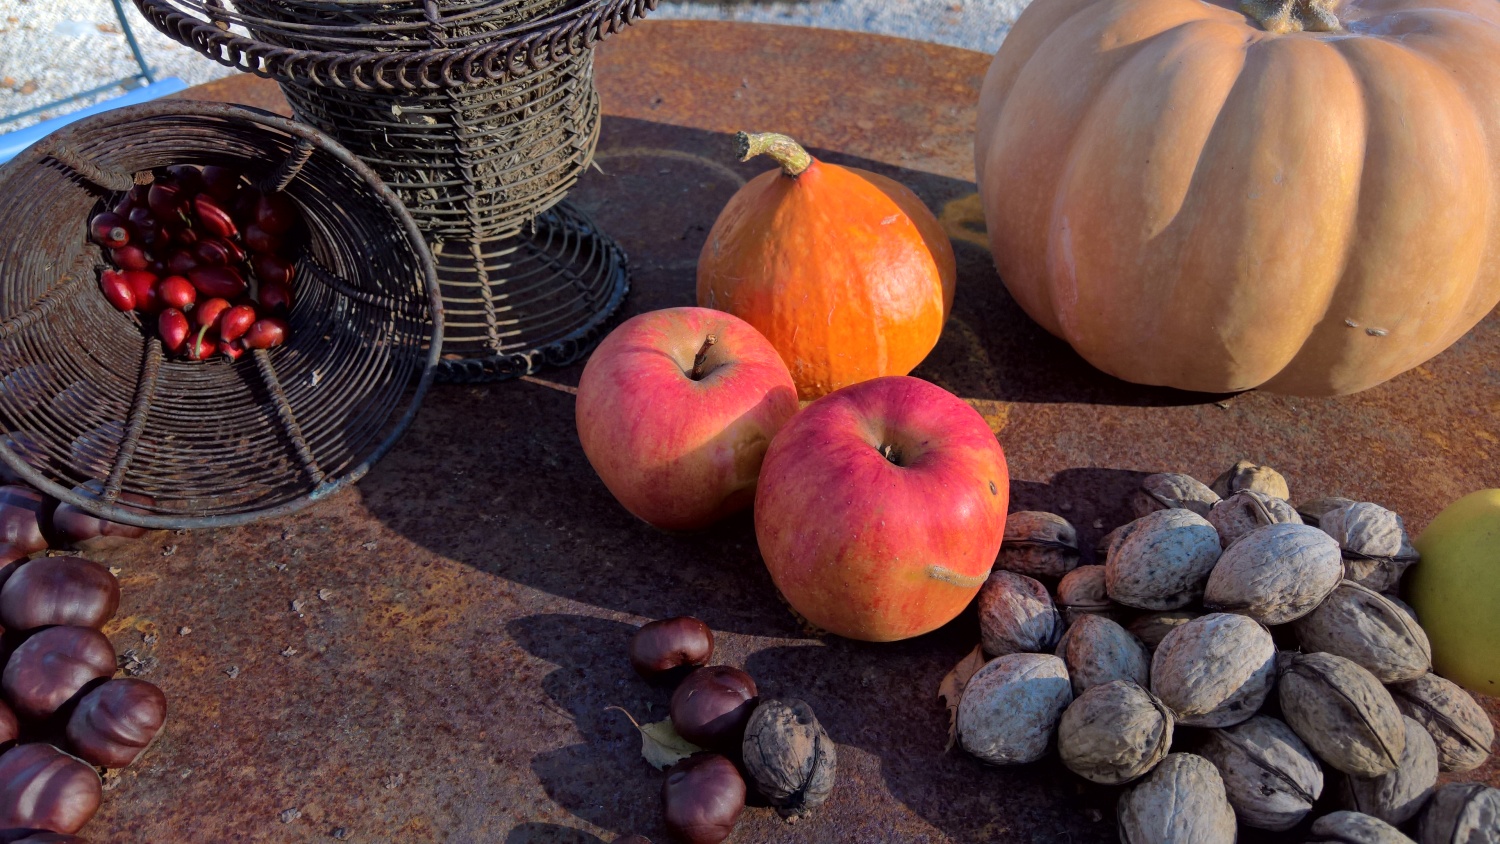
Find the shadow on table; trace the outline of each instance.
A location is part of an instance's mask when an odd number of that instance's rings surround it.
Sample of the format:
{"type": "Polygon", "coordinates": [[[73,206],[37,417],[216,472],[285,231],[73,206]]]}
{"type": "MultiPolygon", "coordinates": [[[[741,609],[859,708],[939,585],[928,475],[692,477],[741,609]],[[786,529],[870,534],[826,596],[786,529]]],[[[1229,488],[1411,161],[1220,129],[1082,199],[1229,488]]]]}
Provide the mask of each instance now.
{"type": "Polygon", "coordinates": [[[606,844],[603,839],[584,831],[549,823],[530,822],[518,825],[506,836],[504,844],[606,844]]]}
{"type": "MultiPolygon", "coordinates": [[[[583,820],[622,836],[634,833],[661,838],[659,801],[662,778],[641,759],[639,737],[624,714],[608,707],[620,707],[642,724],[666,718],[667,691],[650,687],[633,674],[625,657],[625,645],[634,629],[632,625],[573,614],[537,614],[509,621],[505,630],[528,654],[558,666],[543,679],[543,689],[552,702],[571,716],[582,742],[535,755],[530,767],[550,799],[583,820]]],[[[559,841],[593,842],[598,839],[570,829],[559,841]]],[[[540,837],[507,840],[540,842],[554,840],[540,837]]]]}

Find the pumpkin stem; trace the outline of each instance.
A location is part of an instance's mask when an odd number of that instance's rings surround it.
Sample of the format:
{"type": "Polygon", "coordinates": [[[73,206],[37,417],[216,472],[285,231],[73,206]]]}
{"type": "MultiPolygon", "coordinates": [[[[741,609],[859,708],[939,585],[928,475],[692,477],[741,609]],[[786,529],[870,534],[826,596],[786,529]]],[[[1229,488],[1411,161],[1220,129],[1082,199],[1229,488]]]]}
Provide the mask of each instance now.
{"type": "Polygon", "coordinates": [[[1344,30],[1334,12],[1342,0],[1240,0],[1239,7],[1240,11],[1255,20],[1266,31],[1275,34],[1284,34],[1301,31],[1316,32],[1338,32],[1344,30]]]}
{"type": "Polygon", "coordinates": [[[772,157],[782,168],[784,175],[791,177],[798,176],[809,168],[814,161],[808,152],[793,139],[785,135],[774,133],[763,133],[751,134],[744,132],[738,132],[735,137],[736,151],[740,161],[747,161],[758,155],[766,154],[772,157]]]}
{"type": "Polygon", "coordinates": [[[709,333],[700,349],[695,356],[694,363],[689,375],[692,380],[700,380],[703,376],[702,368],[709,350],[717,341],[716,335],[709,333]]]}

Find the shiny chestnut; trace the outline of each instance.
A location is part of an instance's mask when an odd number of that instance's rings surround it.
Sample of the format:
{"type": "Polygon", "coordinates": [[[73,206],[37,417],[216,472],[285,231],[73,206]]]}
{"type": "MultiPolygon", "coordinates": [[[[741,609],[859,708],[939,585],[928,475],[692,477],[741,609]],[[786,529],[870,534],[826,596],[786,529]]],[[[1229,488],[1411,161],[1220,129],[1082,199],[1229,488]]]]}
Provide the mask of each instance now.
{"type": "Polygon", "coordinates": [[[27,486],[13,485],[0,487],[0,546],[6,546],[26,554],[34,553],[47,549],[47,542],[43,530],[50,512],[51,499],[27,486]]]}
{"type": "Polygon", "coordinates": [[[688,615],[648,622],[635,632],[629,643],[629,656],[632,667],[645,679],[655,681],[679,679],[690,670],[707,664],[714,653],[714,639],[711,629],[703,622],[688,615]]]}
{"type": "MultiPolygon", "coordinates": [[[[51,520],[51,530],[54,541],[61,545],[81,550],[98,551],[119,547],[143,536],[148,532],[146,528],[109,521],[94,515],[68,502],[61,502],[53,512],[51,520]]],[[[141,515],[148,515],[148,510],[155,502],[151,497],[139,494],[120,492],[115,503],[126,511],[141,515]]],[[[90,499],[100,499],[103,485],[97,481],[90,481],[73,489],[74,493],[90,499]]]]}
{"type": "Polygon", "coordinates": [[[47,744],[26,744],[15,747],[0,756],[0,829],[42,830],[71,834],[82,828],[97,813],[102,797],[102,787],[99,774],[86,763],[47,744]]]}
{"type": "Polygon", "coordinates": [[[23,631],[57,625],[69,625],[99,629],[116,613],[120,598],[120,589],[116,577],[103,565],[80,557],[43,557],[22,566],[0,589],[0,624],[7,629],[23,631]]]}
{"type": "Polygon", "coordinates": [[[683,760],[669,769],[663,787],[663,807],[666,826],[675,838],[688,844],[716,844],[726,839],[732,832],[745,803],[746,786],[734,764],[726,757],[718,754],[700,753],[683,760]]]}
{"type": "Polygon", "coordinates": [[[2,701],[0,701],[0,746],[8,745],[19,737],[20,730],[18,718],[12,709],[2,701]]]}
{"type": "Polygon", "coordinates": [[[737,668],[719,665],[700,668],[692,672],[679,684],[670,701],[670,715],[674,727],[680,736],[701,747],[731,751],[739,749],[746,725],[758,702],[756,685],[750,675],[737,668]]]}
{"type": "Polygon", "coordinates": [[[78,757],[93,765],[109,768],[118,768],[130,765],[156,738],[166,719],[166,697],[159,688],[146,681],[130,678],[116,678],[99,685],[82,698],[70,717],[66,727],[66,735],[69,747],[78,757]]]}
{"type": "Polygon", "coordinates": [[[92,682],[110,677],[116,669],[114,650],[108,639],[100,632],[89,627],[59,626],[45,629],[32,635],[12,653],[0,677],[0,689],[19,717],[40,720],[53,715],[92,682]]]}

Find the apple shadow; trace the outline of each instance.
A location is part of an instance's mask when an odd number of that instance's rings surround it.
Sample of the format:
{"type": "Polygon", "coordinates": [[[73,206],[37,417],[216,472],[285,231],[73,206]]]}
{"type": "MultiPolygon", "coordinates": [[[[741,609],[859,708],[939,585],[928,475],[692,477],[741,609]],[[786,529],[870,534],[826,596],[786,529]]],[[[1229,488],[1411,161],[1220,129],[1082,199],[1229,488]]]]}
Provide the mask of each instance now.
{"type": "Polygon", "coordinates": [[[504,844],[606,844],[605,840],[584,831],[549,823],[529,822],[518,825],[507,834],[504,844]]]}

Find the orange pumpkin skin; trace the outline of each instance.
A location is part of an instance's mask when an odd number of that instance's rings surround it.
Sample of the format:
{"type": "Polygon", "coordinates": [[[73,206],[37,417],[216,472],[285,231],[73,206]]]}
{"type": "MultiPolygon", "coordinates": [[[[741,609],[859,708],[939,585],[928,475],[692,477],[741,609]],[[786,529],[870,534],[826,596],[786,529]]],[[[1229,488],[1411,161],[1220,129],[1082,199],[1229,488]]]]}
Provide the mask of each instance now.
{"type": "Polygon", "coordinates": [[[886,375],[906,375],[924,359],[937,342],[952,305],[956,276],[954,252],[942,226],[919,198],[906,187],[882,175],[816,161],[794,178],[777,169],[757,176],[740,189],[717,218],[699,257],[697,280],[697,304],[729,312],[756,327],[782,355],[803,400],[813,399],[848,385],[886,375]]]}
{"type": "Polygon", "coordinates": [[[975,167],[995,261],[1007,289],[1031,317],[1103,371],[1134,382],[1216,392],[1260,388],[1297,395],[1335,395],[1369,388],[1428,360],[1465,334],[1500,300],[1500,4],[1489,0],[1349,0],[1335,10],[1344,31],[1273,34],[1233,7],[1194,0],[1037,0],[1023,12],[995,58],[981,92],[975,167]]]}

